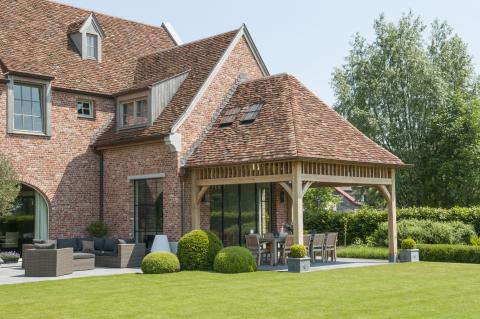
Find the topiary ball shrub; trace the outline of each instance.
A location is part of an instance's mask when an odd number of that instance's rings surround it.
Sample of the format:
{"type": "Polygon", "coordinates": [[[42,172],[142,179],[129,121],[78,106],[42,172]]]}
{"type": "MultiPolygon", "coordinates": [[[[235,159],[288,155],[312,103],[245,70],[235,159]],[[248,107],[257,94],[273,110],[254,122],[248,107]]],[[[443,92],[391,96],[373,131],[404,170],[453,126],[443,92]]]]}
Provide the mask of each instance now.
{"type": "Polygon", "coordinates": [[[156,252],[150,253],[146,256],[144,258],[142,262],[141,267],[143,273],[148,274],[154,274],[169,273],[178,272],[180,269],[180,264],[177,256],[169,252],[165,252],[161,251],[162,252],[156,252]]]}
{"type": "Polygon", "coordinates": [[[290,249],[291,251],[289,255],[290,258],[302,258],[307,256],[307,254],[305,246],[300,244],[295,244],[297,245],[292,245],[290,249]]]}
{"type": "Polygon", "coordinates": [[[213,263],[216,255],[223,247],[222,243],[218,237],[212,232],[203,230],[194,230],[182,236],[178,243],[177,254],[182,270],[211,270],[213,267],[213,263]]]}
{"type": "Polygon", "coordinates": [[[243,247],[236,246],[232,246],[223,249],[217,254],[214,260],[213,269],[215,272],[224,273],[237,273],[252,272],[256,271],[256,265],[255,260],[253,256],[249,250],[243,247]]]}
{"type": "Polygon", "coordinates": [[[414,239],[410,238],[407,238],[401,241],[401,249],[415,249],[416,247],[416,243],[414,239]]]}

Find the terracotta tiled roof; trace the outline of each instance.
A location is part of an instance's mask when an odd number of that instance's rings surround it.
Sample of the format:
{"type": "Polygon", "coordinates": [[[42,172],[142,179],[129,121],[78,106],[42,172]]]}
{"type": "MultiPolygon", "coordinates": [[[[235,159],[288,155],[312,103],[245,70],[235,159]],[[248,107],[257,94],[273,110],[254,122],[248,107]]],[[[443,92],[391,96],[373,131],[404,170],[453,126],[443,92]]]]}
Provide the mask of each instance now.
{"type": "Polygon", "coordinates": [[[14,71],[54,76],[53,87],[80,90],[110,95],[118,91],[126,89],[135,83],[135,72],[138,58],[144,56],[173,47],[175,45],[165,29],[125,20],[98,13],[95,14],[105,34],[102,45],[102,61],[82,60],[68,34],[73,30],[78,29],[91,12],[85,10],[44,0],[0,0],[0,62],[5,66],[3,72],[14,71]]]}
{"type": "Polygon", "coordinates": [[[188,71],[188,75],[168,105],[150,127],[116,131],[114,120],[105,132],[96,140],[95,147],[103,146],[146,139],[157,138],[168,133],[175,122],[183,113],[203,84],[234,38],[238,29],[222,34],[182,45],[157,53],[146,56],[138,60],[134,78],[135,82],[127,91],[143,89],[154,83],[181,73],[188,71]]]}
{"type": "Polygon", "coordinates": [[[217,165],[246,162],[288,159],[318,159],[361,163],[384,164],[398,166],[404,165],[400,159],[368,138],[317,97],[292,76],[284,74],[249,81],[241,84],[217,120],[217,124],[209,131],[205,139],[187,160],[187,166],[217,165]],[[218,126],[228,109],[239,107],[243,109],[259,101],[264,101],[263,106],[255,121],[250,124],[240,124],[238,118],[228,127],[222,127],[218,126]]]}

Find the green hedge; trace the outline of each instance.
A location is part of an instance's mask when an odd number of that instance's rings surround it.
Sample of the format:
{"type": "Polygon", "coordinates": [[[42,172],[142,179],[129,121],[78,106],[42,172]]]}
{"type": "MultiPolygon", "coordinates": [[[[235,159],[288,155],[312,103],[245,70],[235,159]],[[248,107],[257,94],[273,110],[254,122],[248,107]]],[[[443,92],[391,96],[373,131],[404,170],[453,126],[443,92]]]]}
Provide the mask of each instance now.
{"type": "Polygon", "coordinates": [[[223,245],[218,237],[212,232],[204,230],[194,230],[182,236],[178,243],[177,254],[182,270],[212,270],[214,259],[217,254],[223,247],[223,245]]]}
{"type": "Polygon", "coordinates": [[[156,252],[150,253],[144,257],[141,266],[142,272],[146,274],[154,274],[169,273],[178,272],[180,269],[180,264],[177,256],[169,252],[165,252],[156,252]]]}
{"type": "Polygon", "coordinates": [[[469,263],[473,263],[480,264],[480,246],[454,245],[424,245],[420,244],[416,246],[420,251],[420,261],[446,262],[469,263]]]}
{"type": "MultiPolygon", "coordinates": [[[[470,242],[470,238],[475,235],[474,227],[458,221],[440,222],[435,221],[410,219],[411,220],[402,220],[397,223],[397,237],[399,242],[408,238],[413,238],[417,243],[430,244],[467,244],[470,242]]],[[[383,246],[388,246],[388,224],[386,222],[380,224],[377,230],[372,235],[371,239],[376,245],[383,246]]]]}
{"type": "Polygon", "coordinates": [[[372,259],[389,259],[389,253],[388,248],[382,247],[377,247],[355,246],[349,246],[347,247],[338,247],[337,252],[337,257],[346,258],[351,258],[372,259]]]}
{"type": "MultiPolygon", "coordinates": [[[[387,221],[387,212],[367,208],[354,212],[343,213],[331,211],[327,212],[323,211],[306,211],[304,215],[304,227],[308,230],[314,230],[317,232],[339,232],[339,244],[344,244],[346,236],[346,243],[351,245],[357,238],[364,241],[378,228],[379,224],[387,221]]],[[[480,234],[480,206],[466,208],[458,207],[447,209],[424,207],[414,207],[397,209],[397,221],[410,219],[440,221],[459,221],[473,226],[477,234],[480,234]]]]}
{"type": "Polygon", "coordinates": [[[217,254],[214,261],[213,270],[220,273],[237,273],[252,272],[256,271],[256,265],[255,260],[250,251],[244,247],[232,246],[223,249],[217,254]]]}

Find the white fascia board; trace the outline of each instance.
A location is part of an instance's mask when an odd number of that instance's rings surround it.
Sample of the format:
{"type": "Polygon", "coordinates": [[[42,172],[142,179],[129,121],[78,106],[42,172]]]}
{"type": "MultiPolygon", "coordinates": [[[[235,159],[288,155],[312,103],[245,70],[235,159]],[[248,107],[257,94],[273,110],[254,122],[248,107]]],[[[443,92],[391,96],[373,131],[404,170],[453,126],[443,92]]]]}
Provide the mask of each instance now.
{"type": "Polygon", "coordinates": [[[180,37],[171,23],[167,22],[163,22],[162,25],[162,26],[167,32],[176,45],[180,45],[184,44],[184,43],[180,37]]]}

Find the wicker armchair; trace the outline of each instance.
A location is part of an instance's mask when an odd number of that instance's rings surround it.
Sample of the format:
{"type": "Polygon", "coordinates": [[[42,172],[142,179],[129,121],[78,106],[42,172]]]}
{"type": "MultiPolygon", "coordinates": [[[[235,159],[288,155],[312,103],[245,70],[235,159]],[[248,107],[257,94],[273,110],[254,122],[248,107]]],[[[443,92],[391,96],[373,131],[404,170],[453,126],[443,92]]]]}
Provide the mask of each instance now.
{"type": "Polygon", "coordinates": [[[264,257],[270,256],[270,260],[272,265],[273,263],[272,252],[270,248],[268,247],[265,248],[262,244],[260,244],[259,238],[259,234],[248,234],[250,235],[246,235],[246,248],[250,250],[250,251],[256,258],[256,262],[258,267],[261,263],[262,256],[266,256],[264,257]]]}
{"type": "Polygon", "coordinates": [[[61,249],[24,249],[24,255],[25,276],[32,277],[55,277],[73,273],[73,248],[63,248],[61,249]]]}
{"type": "Polygon", "coordinates": [[[324,232],[319,234],[318,233],[314,235],[313,239],[312,248],[310,254],[312,262],[316,262],[317,252],[318,254],[319,252],[323,262],[325,247],[325,240],[326,236],[324,232]]]}

